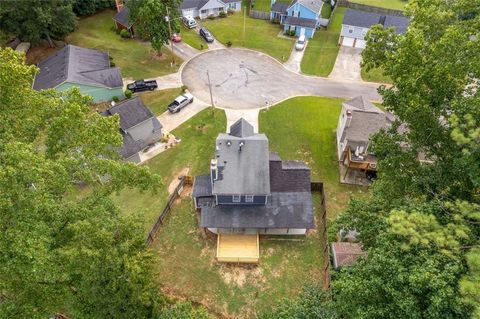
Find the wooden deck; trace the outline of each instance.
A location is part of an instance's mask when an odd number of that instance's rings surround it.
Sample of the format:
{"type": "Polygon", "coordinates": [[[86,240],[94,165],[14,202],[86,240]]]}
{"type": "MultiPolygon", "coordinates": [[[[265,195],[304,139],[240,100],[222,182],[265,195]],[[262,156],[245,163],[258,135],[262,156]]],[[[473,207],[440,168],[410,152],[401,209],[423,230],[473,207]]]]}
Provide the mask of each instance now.
{"type": "Polygon", "coordinates": [[[228,263],[259,263],[259,238],[258,234],[254,235],[225,234],[219,234],[217,238],[217,261],[228,263]]]}

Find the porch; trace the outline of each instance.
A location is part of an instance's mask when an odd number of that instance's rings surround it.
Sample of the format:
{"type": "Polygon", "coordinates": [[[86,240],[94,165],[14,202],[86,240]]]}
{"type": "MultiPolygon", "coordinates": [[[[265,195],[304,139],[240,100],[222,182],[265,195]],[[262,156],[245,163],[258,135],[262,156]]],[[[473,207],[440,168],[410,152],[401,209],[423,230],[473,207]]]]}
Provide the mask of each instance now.
{"type": "Polygon", "coordinates": [[[218,234],[217,239],[217,246],[216,257],[218,262],[233,263],[250,263],[257,264],[259,261],[259,234],[251,235],[225,234],[218,234]]]}

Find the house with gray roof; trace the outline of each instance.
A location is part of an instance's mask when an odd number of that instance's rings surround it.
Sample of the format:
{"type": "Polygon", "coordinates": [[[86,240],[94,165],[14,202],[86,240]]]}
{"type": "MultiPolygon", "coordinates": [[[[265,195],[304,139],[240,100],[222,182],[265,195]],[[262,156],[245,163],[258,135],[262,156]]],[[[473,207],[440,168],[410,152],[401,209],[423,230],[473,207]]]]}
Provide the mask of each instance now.
{"type": "Polygon", "coordinates": [[[289,235],[305,235],[308,229],[314,228],[314,220],[311,193],[310,169],[305,163],[296,161],[284,161],[275,153],[270,152],[268,138],[263,134],[254,133],[254,129],[252,125],[242,118],[232,125],[229,133],[222,133],[217,136],[215,148],[215,158],[211,160],[209,174],[195,177],[192,195],[196,208],[200,210],[200,226],[216,234],[266,234],[289,235]]]}
{"type": "Polygon", "coordinates": [[[117,12],[113,18],[115,22],[117,29],[125,29],[130,32],[131,36],[132,35],[134,34],[133,27],[133,23],[129,18],[129,8],[123,5],[119,6],[117,4],[117,12]]]}
{"type": "Polygon", "coordinates": [[[53,88],[59,91],[64,91],[72,87],[77,87],[82,94],[89,95],[93,97],[94,102],[110,101],[115,96],[119,98],[123,98],[123,82],[119,68],[115,67],[110,67],[110,62],[108,54],[102,51],[84,48],[72,45],[68,45],[45,59],[38,64],[39,71],[36,75],[33,84],[33,89],[38,90],[49,89],[53,88]]]}
{"type": "Polygon", "coordinates": [[[190,17],[203,19],[209,16],[218,16],[221,12],[225,12],[225,14],[228,10],[241,11],[241,0],[183,0],[180,6],[181,15],[184,17],[190,16],[190,17]]]}
{"type": "Polygon", "coordinates": [[[288,4],[276,0],[272,0],[270,20],[278,19],[285,32],[294,32],[297,37],[304,35],[308,38],[312,38],[317,28],[319,28],[321,24],[321,12],[324,2],[321,0],[293,0],[288,4]]]}
{"type": "Polygon", "coordinates": [[[140,163],[140,153],[149,146],[159,141],[162,136],[162,126],[150,109],[144,104],[140,97],[137,96],[123,101],[111,107],[101,114],[105,116],[113,116],[117,114],[120,120],[120,132],[123,138],[123,145],[118,150],[119,153],[125,160],[140,163]]]}
{"type": "Polygon", "coordinates": [[[403,16],[385,15],[377,13],[360,11],[359,10],[347,9],[343,19],[341,32],[339,40],[339,44],[344,46],[360,48],[365,48],[366,44],[365,36],[370,28],[374,25],[379,24],[386,28],[393,27],[398,35],[406,32],[410,21],[407,17],[403,16]]]}
{"type": "Polygon", "coordinates": [[[337,143],[337,153],[340,164],[344,169],[346,175],[341,177],[341,181],[345,181],[345,177],[349,170],[361,171],[365,177],[366,175],[377,171],[377,161],[375,156],[370,150],[370,138],[382,129],[387,129],[391,127],[392,123],[395,119],[392,114],[384,112],[362,96],[358,96],[343,103],[337,127],[336,135],[337,143]]]}

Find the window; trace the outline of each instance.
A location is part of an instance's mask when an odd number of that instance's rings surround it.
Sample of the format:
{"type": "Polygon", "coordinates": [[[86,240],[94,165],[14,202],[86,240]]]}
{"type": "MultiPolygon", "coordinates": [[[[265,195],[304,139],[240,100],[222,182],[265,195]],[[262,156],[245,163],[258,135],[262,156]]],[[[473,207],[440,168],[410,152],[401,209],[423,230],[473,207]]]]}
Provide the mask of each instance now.
{"type": "Polygon", "coordinates": [[[202,15],[203,14],[205,14],[209,11],[207,10],[201,10],[202,15]]]}
{"type": "Polygon", "coordinates": [[[355,28],[350,26],[349,29],[349,33],[353,33],[354,29],[355,28]]]}
{"type": "Polygon", "coordinates": [[[254,201],[254,195],[246,195],[245,198],[245,202],[249,203],[253,203],[254,201]]]}
{"type": "Polygon", "coordinates": [[[233,195],[232,198],[232,202],[235,203],[240,203],[241,201],[241,196],[239,195],[233,195]]]}

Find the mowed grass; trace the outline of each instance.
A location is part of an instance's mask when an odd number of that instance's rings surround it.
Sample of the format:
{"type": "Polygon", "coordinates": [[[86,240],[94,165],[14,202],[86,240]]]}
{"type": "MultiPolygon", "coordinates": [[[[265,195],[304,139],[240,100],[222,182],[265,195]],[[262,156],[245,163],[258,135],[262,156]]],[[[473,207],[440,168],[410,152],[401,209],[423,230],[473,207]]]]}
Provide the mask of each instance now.
{"type": "Polygon", "coordinates": [[[182,41],[194,48],[200,50],[206,49],[208,47],[206,43],[203,40],[195,29],[189,29],[182,23],[181,22],[180,30],[180,34],[182,38],[182,41]]]}
{"type": "Polygon", "coordinates": [[[353,3],[357,3],[370,6],[384,8],[388,9],[401,10],[401,11],[405,10],[405,6],[407,2],[408,1],[400,0],[348,0],[353,3]]]}
{"type": "Polygon", "coordinates": [[[331,73],[337,57],[339,49],[338,41],[344,14],[346,9],[341,7],[337,7],[327,30],[320,30],[316,31],[313,38],[309,40],[308,44],[305,50],[304,56],[301,63],[301,70],[304,74],[327,77],[331,73]]]}
{"type": "Polygon", "coordinates": [[[226,119],[224,111],[216,109],[214,117],[211,109],[206,109],[195,116],[171,132],[177,137],[183,140],[174,147],[163,152],[158,155],[145,164],[154,173],[159,174],[162,178],[164,185],[156,194],[149,192],[141,192],[135,189],[127,189],[122,191],[114,196],[114,200],[125,214],[137,213],[141,215],[145,222],[146,235],[153,225],[167,201],[169,195],[168,188],[171,183],[176,187],[178,174],[187,173],[193,175],[206,172],[209,166],[209,159],[213,156],[215,144],[215,139],[220,132],[225,132],[226,123],[226,119]]]}
{"type": "MultiPolygon", "coordinates": [[[[114,27],[113,17],[116,11],[110,10],[103,10],[97,14],[79,19],[76,30],[65,39],[68,43],[83,47],[108,51],[114,62],[121,70],[122,76],[137,79],[153,77],[159,76],[178,71],[178,66],[171,67],[172,58],[171,53],[163,47],[161,56],[158,56],[149,43],[145,43],[132,39],[123,39],[111,29],[114,27]]],[[[177,56],[175,59],[178,65],[183,61],[177,56]]]]}
{"type": "Polygon", "coordinates": [[[236,12],[232,15],[225,18],[218,18],[214,20],[206,20],[201,23],[209,29],[217,40],[224,44],[231,40],[233,47],[244,47],[257,50],[267,54],[282,62],[288,60],[292,47],[294,43],[294,39],[288,39],[277,37],[281,30],[278,24],[274,24],[270,21],[250,18],[247,14],[245,18],[245,33],[243,32],[244,28],[244,17],[243,12],[236,12]]]}
{"type": "Polygon", "coordinates": [[[288,100],[260,113],[259,123],[260,131],[268,136],[270,143],[270,150],[278,152],[283,159],[300,160],[306,161],[310,167],[313,181],[322,181],[325,187],[326,195],[327,211],[329,218],[335,218],[346,206],[351,195],[355,194],[362,195],[368,192],[368,188],[339,184],[339,169],[336,151],[336,128],[341,108],[342,99],[315,97],[296,97],[288,100]]]}
{"type": "MultiPolygon", "coordinates": [[[[213,314],[221,314],[217,317],[236,318],[255,318],[278,303],[283,297],[295,297],[305,284],[321,281],[321,267],[323,258],[319,233],[315,232],[305,237],[290,238],[260,237],[260,262],[258,266],[240,266],[215,263],[216,238],[213,234],[206,235],[199,227],[199,214],[194,211],[191,198],[186,197],[174,208],[159,232],[153,246],[153,250],[158,257],[157,265],[158,281],[167,295],[184,298],[203,305],[213,314]]],[[[319,218],[319,196],[314,196],[313,201],[317,218],[319,218]]]]}
{"type": "Polygon", "coordinates": [[[139,93],[145,105],[151,109],[153,113],[157,116],[163,113],[167,110],[168,104],[172,102],[175,98],[183,92],[181,88],[175,88],[171,89],[168,89],[150,92],[144,93],[139,93]]]}
{"type": "Polygon", "coordinates": [[[364,81],[392,84],[393,83],[390,77],[383,74],[383,69],[381,68],[375,68],[371,69],[367,72],[365,68],[361,67],[361,76],[364,81]]]}

